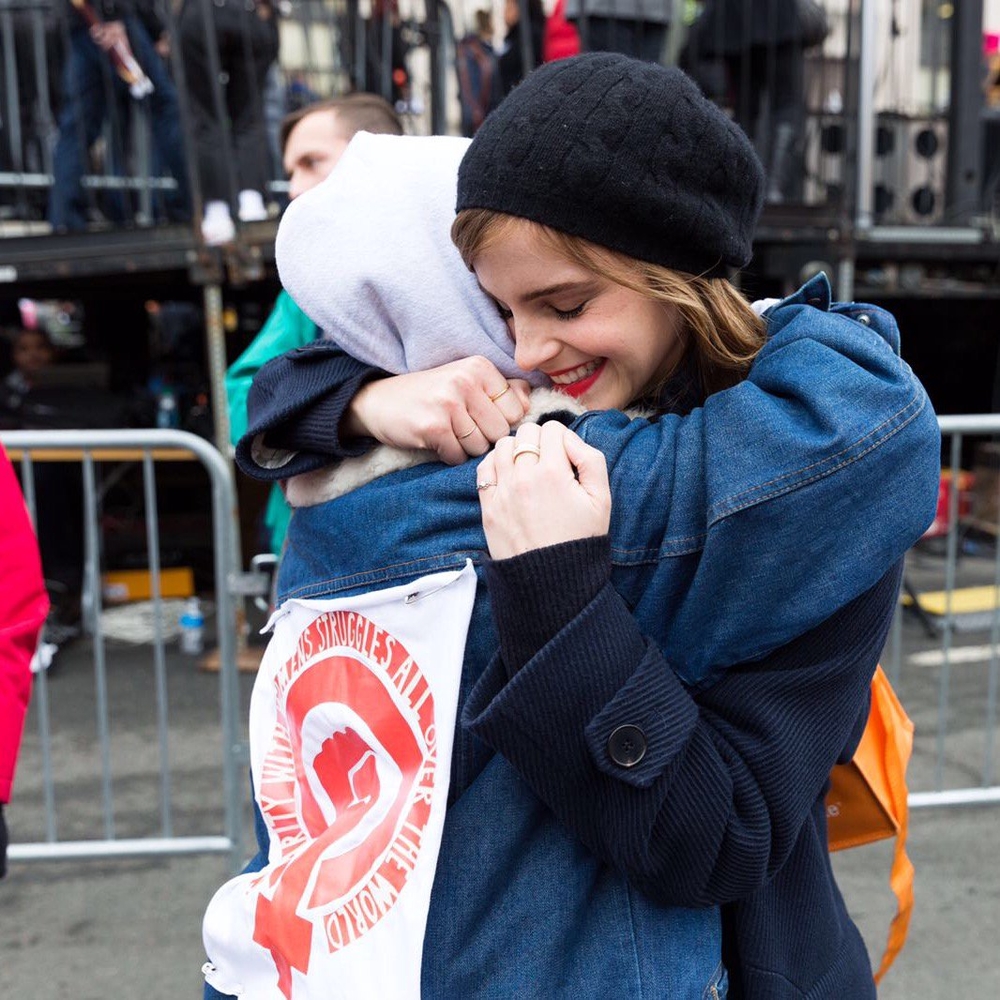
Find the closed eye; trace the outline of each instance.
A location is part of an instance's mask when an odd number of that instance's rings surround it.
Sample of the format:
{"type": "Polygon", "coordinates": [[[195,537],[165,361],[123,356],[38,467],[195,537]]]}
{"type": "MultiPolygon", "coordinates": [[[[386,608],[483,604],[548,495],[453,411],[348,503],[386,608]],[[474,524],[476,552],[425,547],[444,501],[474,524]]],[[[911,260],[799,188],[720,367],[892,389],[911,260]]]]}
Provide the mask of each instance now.
{"type": "Polygon", "coordinates": [[[512,311],[508,309],[495,300],[493,301],[501,318],[505,321],[507,321],[511,319],[513,315],[512,311]]]}
{"type": "Polygon", "coordinates": [[[552,309],[558,319],[563,320],[570,320],[580,315],[585,308],[586,302],[584,302],[568,310],[562,310],[553,306],[552,309]]]}

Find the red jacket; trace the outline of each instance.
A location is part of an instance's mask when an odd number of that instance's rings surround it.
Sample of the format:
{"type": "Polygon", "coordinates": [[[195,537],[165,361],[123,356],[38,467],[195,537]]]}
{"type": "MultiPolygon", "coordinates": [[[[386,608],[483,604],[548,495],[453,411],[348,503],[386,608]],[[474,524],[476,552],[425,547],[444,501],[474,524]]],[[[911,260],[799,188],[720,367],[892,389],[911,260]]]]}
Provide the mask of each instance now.
{"type": "Polygon", "coordinates": [[[0,445],[0,803],[9,801],[13,782],[15,764],[31,687],[30,663],[36,647],[40,630],[49,609],[49,600],[44,586],[37,542],[13,468],[4,450],[0,445]]]}
{"type": "Polygon", "coordinates": [[[552,12],[546,20],[543,38],[543,62],[550,62],[581,53],[581,45],[579,35],[576,27],[565,19],[565,0],[557,0],[552,12]]]}

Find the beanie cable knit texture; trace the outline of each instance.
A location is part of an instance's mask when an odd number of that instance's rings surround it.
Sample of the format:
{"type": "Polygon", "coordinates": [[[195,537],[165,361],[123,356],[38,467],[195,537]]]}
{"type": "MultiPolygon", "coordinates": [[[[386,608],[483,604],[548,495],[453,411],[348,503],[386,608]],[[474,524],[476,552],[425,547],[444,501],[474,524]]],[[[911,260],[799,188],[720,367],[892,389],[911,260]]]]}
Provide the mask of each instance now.
{"type": "Polygon", "coordinates": [[[746,134],[698,89],[684,72],[612,53],[592,53],[545,64],[533,72],[491,113],[476,134],[460,166],[456,209],[484,208],[532,220],[639,259],[693,274],[717,274],[747,265],[752,255],[752,238],[763,200],[764,170],[746,134]]]}

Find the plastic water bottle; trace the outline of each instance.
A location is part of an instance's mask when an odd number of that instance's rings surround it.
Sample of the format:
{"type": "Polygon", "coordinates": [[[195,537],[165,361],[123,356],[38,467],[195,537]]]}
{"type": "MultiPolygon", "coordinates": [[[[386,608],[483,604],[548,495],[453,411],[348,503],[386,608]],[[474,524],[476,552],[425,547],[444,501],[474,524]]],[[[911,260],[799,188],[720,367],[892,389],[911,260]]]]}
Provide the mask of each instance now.
{"type": "Polygon", "coordinates": [[[179,423],[176,397],[171,390],[165,389],[159,396],[156,424],[159,429],[170,429],[178,427],[179,423]]]}
{"type": "Polygon", "coordinates": [[[186,602],[180,620],[180,647],[182,652],[189,655],[198,655],[203,651],[204,635],[204,617],[199,598],[191,597],[186,602]]]}

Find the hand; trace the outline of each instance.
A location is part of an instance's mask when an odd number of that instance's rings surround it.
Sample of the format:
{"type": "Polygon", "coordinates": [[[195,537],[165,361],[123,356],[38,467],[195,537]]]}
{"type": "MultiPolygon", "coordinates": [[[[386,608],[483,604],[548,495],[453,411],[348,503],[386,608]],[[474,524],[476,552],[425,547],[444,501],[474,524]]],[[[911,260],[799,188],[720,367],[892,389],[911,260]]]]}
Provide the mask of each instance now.
{"type": "Polygon", "coordinates": [[[90,35],[94,42],[104,51],[109,51],[117,45],[124,45],[126,48],[130,48],[123,20],[116,20],[93,25],[90,29],[90,35]]]}
{"type": "Polygon", "coordinates": [[[358,392],[345,414],[343,432],[351,436],[371,436],[383,443],[406,449],[418,448],[434,451],[443,462],[456,466],[470,457],[486,454],[491,444],[509,435],[510,429],[522,419],[527,410],[530,387],[526,381],[518,379],[507,380],[493,364],[484,357],[474,356],[433,369],[396,376],[369,383],[358,392]]]}
{"type": "Polygon", "coordinates": [[[168,60],[170,56],[170,37],[167,32],[163,32],[154,44],[154,49],[163,60],[168,60]]]}
{"type": "Polygon", "coordinates": [[[550,421],[541,426],[533,423],[522,424],[514,437],[503,438],[482,462],[476,472],[483,524],[491,558],[504,559],[535,549],[563,542],[606,534],[610,526],[611,498],[605,457],[558,421],[550,421]]]}

